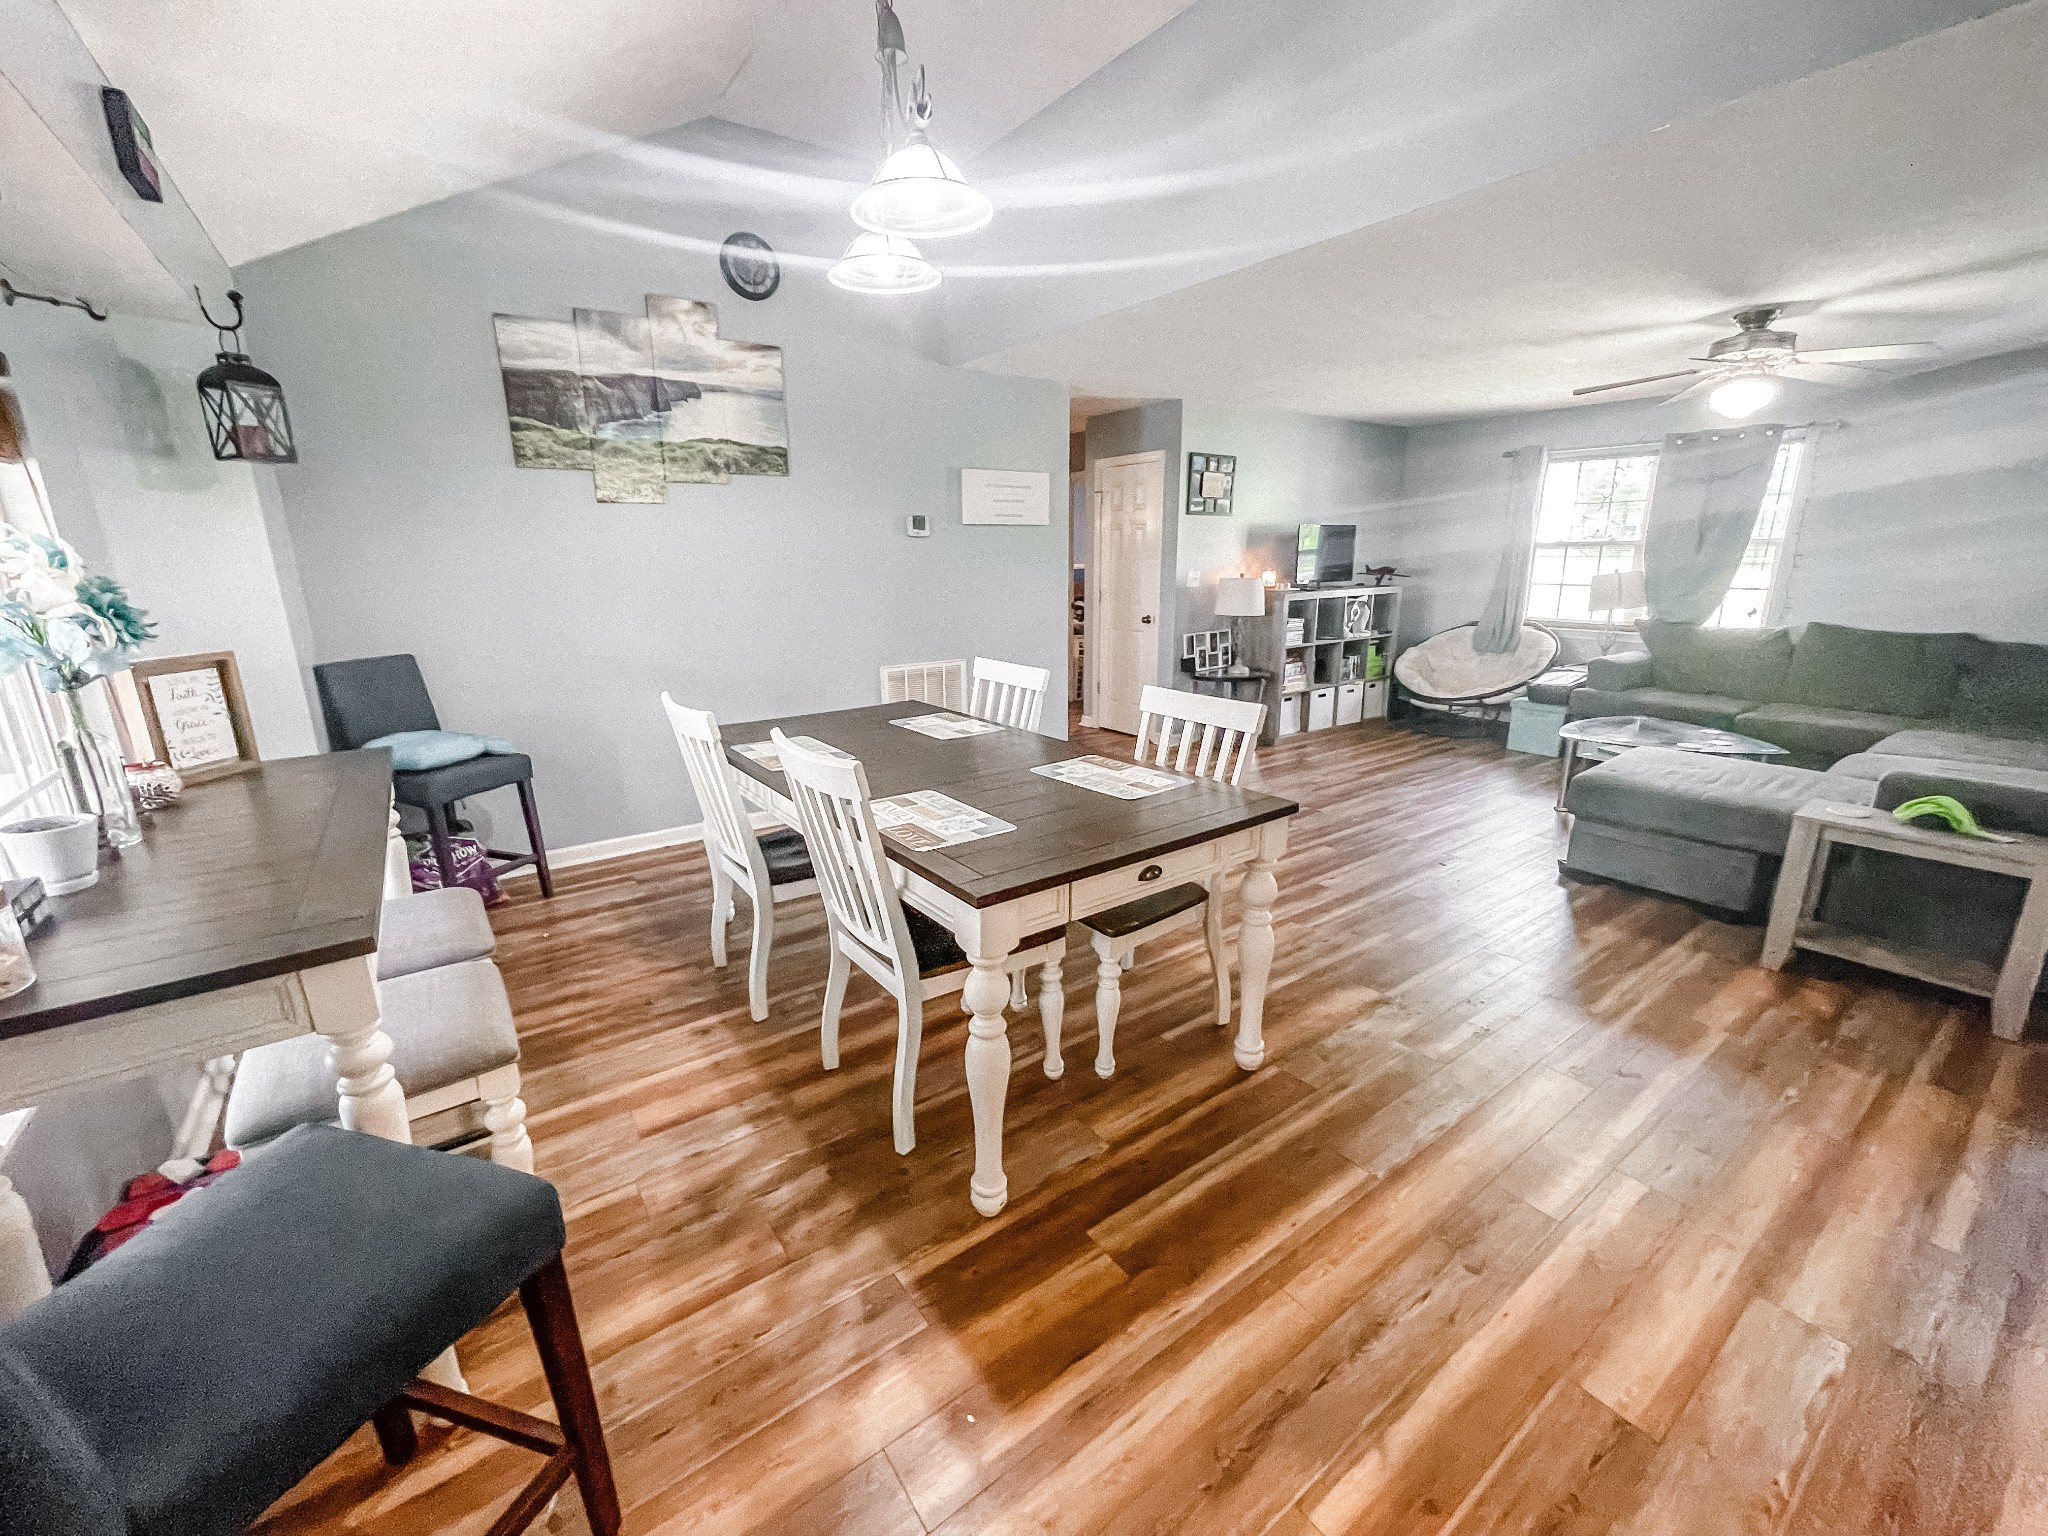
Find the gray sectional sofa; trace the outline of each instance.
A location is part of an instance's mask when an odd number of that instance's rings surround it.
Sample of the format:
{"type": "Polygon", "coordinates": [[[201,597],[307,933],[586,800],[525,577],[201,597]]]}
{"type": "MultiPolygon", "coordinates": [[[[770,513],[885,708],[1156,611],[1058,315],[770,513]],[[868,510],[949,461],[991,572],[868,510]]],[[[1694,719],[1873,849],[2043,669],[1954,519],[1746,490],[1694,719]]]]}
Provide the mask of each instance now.
{"type": "MultiPolygon", "coordinates": [[[[1953,793],[1989,828],[2048,834],[2048,646],[1996,642],[1969,635],[1901,634],[1816,624],[1797,631],[1717,631],[1645,622],[1643,650],[1593,660],[1586,685],[1571,694],[1568,717],[1647,715],[1734,730],[1789,748],[1789,757],[1768,763],[1707,757],[1658,748],[1637,749],[1579,773],[1564,801],[1574,818],[1565,871],[1623,882],[1757,920],[1765,914],[1794,811],[1807,800],[1824,799],[1890,808],[1921,794],[1953,793]]],[[[2017,918],[2022,891],[2012,878],[1861,850],[1841,850],[1830,867],[1819,916],[1855,929],[1997,962],[2017,918]]]]}

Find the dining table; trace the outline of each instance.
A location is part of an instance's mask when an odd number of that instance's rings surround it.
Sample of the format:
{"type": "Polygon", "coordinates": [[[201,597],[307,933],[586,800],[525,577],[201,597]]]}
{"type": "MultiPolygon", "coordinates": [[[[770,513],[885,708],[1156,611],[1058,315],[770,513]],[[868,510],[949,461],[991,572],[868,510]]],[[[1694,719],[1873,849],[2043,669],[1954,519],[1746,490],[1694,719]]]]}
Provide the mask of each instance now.
{"type": "Polygon", "coordinates": [[[912,701],[726,724],[722,735],[742,793],[755,806],[795,827],[798,817],[779,766],[761,760],[772,730],[819,741],[859,759],[875,800],[933,790],[1010,826],[1010,830],[947,846],[917,847],[885,835],[886,852],[900,874],[901,899],[950,930],[971,964],[962,995],[970,1020],[964,1051],[975,1140],[970,1200],[980,1214],[992,1218],[1007,1204],[1008,1186],[1003,1164],[1003,1118],[1011,1060],[1004,1010],[1011,994],[1003,963],[1023,936],[1056,927],[1186,881],[1206,880],[1221,900],[1220,878],[1240,867],[1239,1012],[1232,1051],[1240,1068],[1254,1072],[1264,1063],[1263,1015],[1275,944],[1272,911],[1294,801],[1183,772],[1172,788],[1124,799],[1032,770],[1090,755],[1086,747],[1008,726],[952,739],[936,738],[896,722],[954,712],[912,701]]]}

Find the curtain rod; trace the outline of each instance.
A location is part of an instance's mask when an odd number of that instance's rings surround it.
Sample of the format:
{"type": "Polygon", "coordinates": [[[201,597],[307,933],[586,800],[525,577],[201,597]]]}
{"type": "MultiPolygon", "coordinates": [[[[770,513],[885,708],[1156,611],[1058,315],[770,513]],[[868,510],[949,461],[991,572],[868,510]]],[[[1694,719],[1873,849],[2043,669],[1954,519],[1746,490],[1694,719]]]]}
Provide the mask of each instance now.
{"type": "MultiPolygon", "coordinates": [[[[1818,420],[1784,426],[1782,430],[1787,433],[1805,431],[1847,430],[1851,424],[1843,419],[1818,420]]],[[[1521,449],[1503,451],[1501,458],[1513,458],[1521,449]]],[[[1712,427],[1692,429],[1696,432],[1710,432],[1724,429],[1712,427]]],[[[1745,428],[1731,426],[1730,430],[1740,431],[1745,428]]],[[[1690,434],[1681,432],[1669,435],[1684,436],[1690,434]]],[[[1656,446],[1656,443],[1644,443],[1644,447],[1656,446]]],[[[1566,450],[1574,453],[1585,452],[1585,450],[1566,450]]]]}

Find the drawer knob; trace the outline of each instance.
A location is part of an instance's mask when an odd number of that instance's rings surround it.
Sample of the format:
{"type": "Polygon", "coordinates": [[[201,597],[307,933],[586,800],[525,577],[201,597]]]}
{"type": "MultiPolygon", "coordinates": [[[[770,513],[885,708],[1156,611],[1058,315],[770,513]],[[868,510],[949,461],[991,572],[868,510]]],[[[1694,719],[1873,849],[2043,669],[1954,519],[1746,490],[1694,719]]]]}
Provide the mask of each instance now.
{"type": "Polygon", "coordinates": [[[1161,878],[1164,872],[1162,866],[1153,863],[1141,870],[1137,878],[1142,883],[1155,881],[1161,878]]]}

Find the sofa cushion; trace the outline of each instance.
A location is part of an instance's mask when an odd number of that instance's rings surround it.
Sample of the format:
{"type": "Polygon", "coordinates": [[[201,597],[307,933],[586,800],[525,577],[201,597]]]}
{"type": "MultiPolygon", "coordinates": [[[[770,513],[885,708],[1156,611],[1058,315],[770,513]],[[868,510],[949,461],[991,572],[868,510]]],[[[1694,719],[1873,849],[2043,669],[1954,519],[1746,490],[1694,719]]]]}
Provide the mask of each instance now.
{"type": "Polygon", "coordinates": [[[1768,704],[1740,715],[1733,729],[1786,748],[1798,757],[1812,763],[1830,764],[1838,759],[1867,749],[1915,722],[1904,717],[1798,704],[1768,704]]]}
{"type": "Polygon", "coordinates": [[[1749,700],[1678,692],[1659,688],[1639,688],[1618,692],[1583,687],[1573,692],[1567,716],[1572,720],[1639,715],[1732,731],[1737,716],[1755,707],[1749,700]]]}
{"type": "Polygon", "coordinates": [[[1873,749],[1890,756],[1936,759],[2048,771],[2048,743],[1968,734],[1949,730],[1915,728],[1898,732],[1877,743],[1873,749]]]}
{"type": "Polygon", "coordinates": [[[2048,645],[1990,641],[1973,635],[1959,637],[1957,690],[1949,715],[1962,728],[2002,738],[2021,737],[2048,738],[2048,645]]]}
{"type": "Polygon", "coordinates": [[[1955,688],[1958,635],[1877,631],[1816,622],[1806,626],[1795,647],[1783,701],[1854,711],[1925,719],[1945,715],[1955,688]]]}
{"type": "Polygon", "coordinates": [[[1656,687],[1680,693],[1716,695],[1765,701],[1783,699],[1794,652],[1791,633],[1784,629],[1745,630],[1708,628],[1697,625],[1643,620],[1637,626],[1652,655],[1656,687]]]}
{"type": "Polygon", "coordinates": [[[1637,748],[1576,775],[1564,801],[1572,814],[1611,824],[1664,833],[1705,843],[1782,856],[1794,812],[1813,799],[1869,804],[1877,786],[1872,782],[1779,765],[1685,753],[1665,748],[1637,748]]]}

